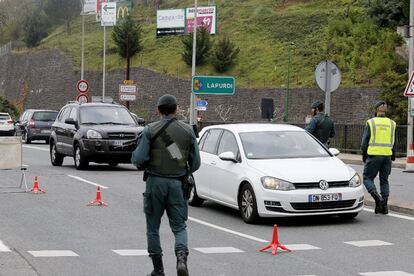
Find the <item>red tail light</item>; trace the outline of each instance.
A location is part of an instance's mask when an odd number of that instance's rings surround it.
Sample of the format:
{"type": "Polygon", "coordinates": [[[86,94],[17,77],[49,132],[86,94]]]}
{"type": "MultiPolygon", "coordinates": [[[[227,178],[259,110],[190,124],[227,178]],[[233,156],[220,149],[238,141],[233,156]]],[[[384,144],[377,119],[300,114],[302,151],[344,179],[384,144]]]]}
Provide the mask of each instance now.
{"type": "Polygon", "coordinates": [[[29,125],[30,128],[34,128],[35,126],[35,124],[33,120],[30,120],[28,125],[29,125]]]}
{"type": "Polygon", "coordinates": [[[12,120],[8,120],[7,123],[9,124],[13,124],[15,122],[12,120]]]}

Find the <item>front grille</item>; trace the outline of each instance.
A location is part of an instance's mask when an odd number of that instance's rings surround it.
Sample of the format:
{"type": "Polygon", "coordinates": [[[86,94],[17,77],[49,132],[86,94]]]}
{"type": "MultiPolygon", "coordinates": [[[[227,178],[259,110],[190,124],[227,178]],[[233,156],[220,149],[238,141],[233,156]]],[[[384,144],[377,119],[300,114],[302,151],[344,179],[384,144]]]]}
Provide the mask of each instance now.
{"type": "Polygon", "coordinates": [[[291,203],[291,206],[296,210],[311,210],[330,209],[345,208],[349,208],[353,206],[355,202],[355,200],[345,200],[341,201],[337,201],[321,202],[299,203],[291,203]]]}
{"type": "Polygon", "coordinates": [[[130,133],[119,132],[115,133],[108,133],[108,137],[109,139],[126,140],[131,140],[136,138],[136,137],[135,133],[130,133]]]}
{"type": "MultiPolygon", "coordinates": [[[[313,183],[293,183],[296,189],[305,189],[320,188],[319,183],[320,182],[315,182],[313,183]]],[[[329,188],[343,187],[347,187],[349,186],[349,182],[348,181],[344,181],[330,182],[328,180],[329,188]]]]}

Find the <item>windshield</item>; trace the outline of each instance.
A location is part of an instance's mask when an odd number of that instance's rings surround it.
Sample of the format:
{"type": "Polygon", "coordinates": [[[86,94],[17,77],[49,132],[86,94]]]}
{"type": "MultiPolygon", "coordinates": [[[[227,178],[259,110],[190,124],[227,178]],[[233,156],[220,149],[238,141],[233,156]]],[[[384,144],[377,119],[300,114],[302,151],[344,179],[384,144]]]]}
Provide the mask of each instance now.
{"type": "Polygon", "coordinates": [[[57,116],[58,112],[35,112],[33,115],[32,119],[35,121],[55,121],[55,120],[57,116]]]}
{"type": "Polygon", "coordinates": [[[2,113],[4,114],[0,114],[0,120],[9,120],[10,118],[9,114],[6,114],[2,113]]]}
{"type": "Polygon", "coordinates": [[[328,152],[313,138],[305,132],[299,131],[265,131],[261,132],[256,132],[240,133],[240,136],[245,153],[247,159],[264,159],[287,158],[326,157],[330,156],[328,152]]]}
{"type": "Polygon", "coordinates": [[[94,107],[88,106],[90,107],[85,107],[80,109],[80,120],[81,124],[106,124],[129,125],[137,125],[130,114],[127,109],[121,107],[115,106],[92,106],[94,107]]]}

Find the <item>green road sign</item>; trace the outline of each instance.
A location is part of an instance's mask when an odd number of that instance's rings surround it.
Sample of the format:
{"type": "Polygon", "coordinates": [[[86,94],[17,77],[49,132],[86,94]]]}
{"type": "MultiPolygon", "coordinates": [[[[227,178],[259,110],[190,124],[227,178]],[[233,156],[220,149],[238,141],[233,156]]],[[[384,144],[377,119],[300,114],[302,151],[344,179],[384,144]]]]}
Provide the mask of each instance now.
{"type": "Polygon", "coordinates": [[[195,94],[207,94],[228,95],[233,95],[235,92],[235,77],[208,76],[192,76],[192,92],[195,94]]]}

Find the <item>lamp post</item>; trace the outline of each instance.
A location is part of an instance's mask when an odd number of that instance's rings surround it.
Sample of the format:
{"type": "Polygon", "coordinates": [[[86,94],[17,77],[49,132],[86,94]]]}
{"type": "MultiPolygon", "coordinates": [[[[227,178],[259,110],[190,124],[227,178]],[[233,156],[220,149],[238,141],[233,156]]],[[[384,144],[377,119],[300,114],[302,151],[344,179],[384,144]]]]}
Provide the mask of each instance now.
{"type": "MultiPolygon", "coordinates": [[[[195,7],[194,16],[194,22],[193,39],[192,60],[192,77],[196,76],[195,75],[196,63],[196,41],[197,27],[197,0],[195,0],[194,3],[194,9],[195,7]]],[[[191,90],[190,105],[190,117],[189,122],[191,126],[195,125],[196,119],[196,115],[195,104],[196,98],[193,92],[191,90]]]]}
{"type": "MultiPolygon", "coordinates": [[[[414,23],[414,0],[410,0],[410,6],[409,27],[409,77],[410,77],[414,69],[414,35],[413,31],[414,23]]],[[[411,115],[411,104],[410,97],[408,97],[408,104],[407,125],[407,159],[409,155],[410,148],[414,142],[413,141],[413,118],[411,115]]]]}
{"type": "Polygon", "coordinates": [[[283,121],[286,122],[288,121],[288,117],[289,99],[289,90],[290,76],[291,58],[291,49],[294,44],[292,41],[289,45],[288,50],[288,65],[287,76],[285,93],[284,110],[283,121]]]}

